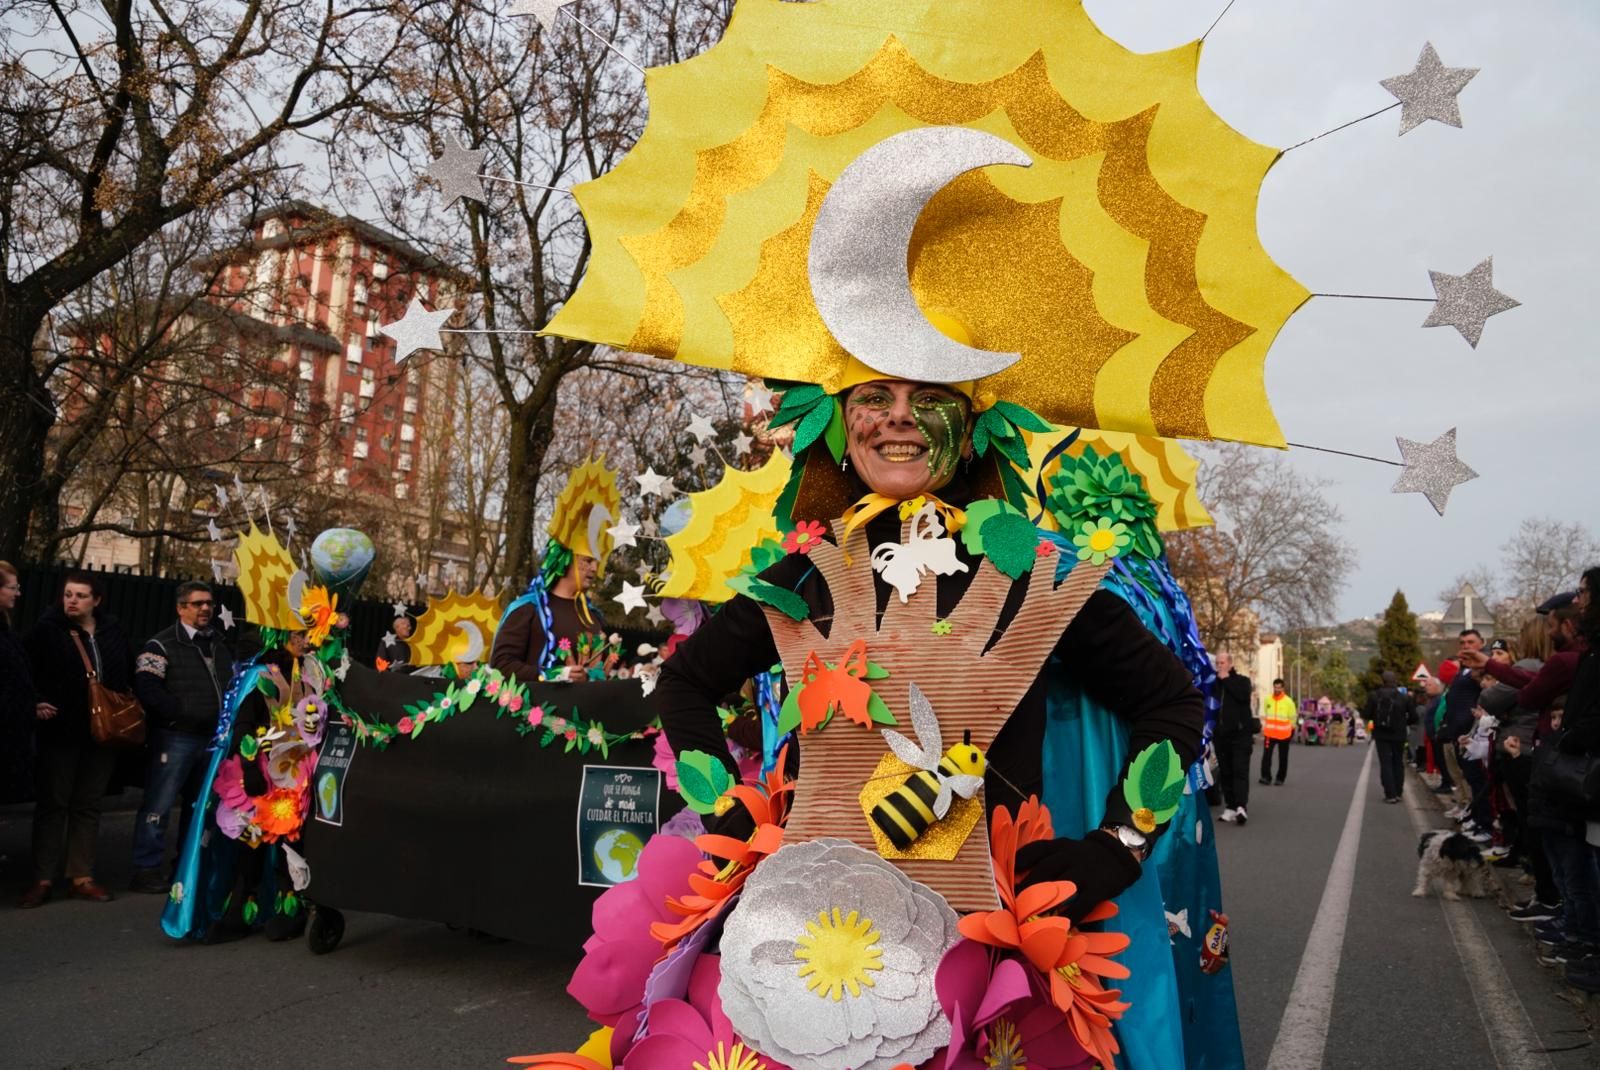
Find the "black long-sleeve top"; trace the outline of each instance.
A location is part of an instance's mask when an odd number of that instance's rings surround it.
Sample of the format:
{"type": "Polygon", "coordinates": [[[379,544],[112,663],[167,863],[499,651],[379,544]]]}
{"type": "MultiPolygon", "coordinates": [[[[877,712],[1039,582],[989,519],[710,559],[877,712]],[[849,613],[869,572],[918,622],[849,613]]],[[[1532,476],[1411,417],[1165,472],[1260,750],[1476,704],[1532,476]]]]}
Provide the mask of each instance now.
{"type": "MultiPolygon", "coordinates": [[[[1057,643],[1051,658],[1095,700],[1131,723],[1130,757],[1152,744],[1170,740],[1186,769],[1199,754],[1204,721],[1204,703],[1182,663],[1146,629],[1130,607],[1114,594],[1101,589],[1090,596],[1057,643]]],[[[697,749],[719,757],[734,771],[715,706],[722,698],[779,660],[762,608],[744,596],[736,596],[680,647],[664,665],[654,695],[658,714],[674,753],[697,749]]],[[[1003,803],[1013,809],[1028,795],[1041,792],[1046,683],[1042,671],[989,748],[986,796],[990,807],[1003,803]]],[[[825,583],[804,557],[793,555],[770,568],[762,578],[800,592],[818,622],[832,618],[832,602],[825,583]]],[[[975,575],[977,562],[957,539],[958,553],[969,571],[948,576],[926,576],[917,597],[925,597],[936,582],[939,618],[952,612],[975,575]]],[[[866,525],[870,544],[900,539],[900,523],[890,511],[866,525]]],[[[1132,825],[1119,778],[1107,801],[1103,823],[1132,825]]],[[[1014,585],[995,630],[997,639],[1021,606],[1027,583],[1041,578],[1035,574],[1014,585]]],[[[882,615],[892,590],[879,575],[875,580],[878,615],[882,615]]]]}

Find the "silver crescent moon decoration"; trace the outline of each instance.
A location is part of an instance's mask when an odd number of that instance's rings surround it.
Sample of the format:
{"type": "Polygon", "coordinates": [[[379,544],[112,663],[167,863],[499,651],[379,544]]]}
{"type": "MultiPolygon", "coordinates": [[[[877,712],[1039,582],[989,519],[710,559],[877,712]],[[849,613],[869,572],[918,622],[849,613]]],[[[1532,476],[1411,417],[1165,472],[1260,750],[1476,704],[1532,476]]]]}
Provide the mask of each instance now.
{"type": "Polygon", "coordinates": [[[588,516],[586,533],[590,550],[597,560],[603,565],[609,555],[602,552],[601,537],[609,523],[614,519],[603,504],[596,503],[591,509],[588,516]]]}
{"type": "Polygon", "coordinates": [[[482,630],[475,622],[467,621],[461,621],[456,624],[456,629],[467,638],[467,648],[457,660],[462,663],[473,663],[481,660],[486,645],[482,630]]]}
{"type": "Polygon", "coordinates": [[[954,179],[971,170],[998,164],[1031,167],[1032,158],[1001,137],[965,127],[931,126],[894,134],[863,152],[845,168],[824,199],[811,235],[808,263],[810,285],[819,315],[840,345],[867,366],[890,377],[929,382],[962,382],[997,373],[1018,361],[1021,355],[978,349],[958,342],[939,331],[920,310],[911,290],[907,258],[912,232],[928,201],[954,179]]]}
{"type": "Polygon", "coordinates": [[[297,570],[289,579],[287,586],[288,607],[295,617],[305,623],[304,619],[300,614],[300,607],[304,601],[305,591],[310,582],[308,574],[303,570],[297,570]]]}

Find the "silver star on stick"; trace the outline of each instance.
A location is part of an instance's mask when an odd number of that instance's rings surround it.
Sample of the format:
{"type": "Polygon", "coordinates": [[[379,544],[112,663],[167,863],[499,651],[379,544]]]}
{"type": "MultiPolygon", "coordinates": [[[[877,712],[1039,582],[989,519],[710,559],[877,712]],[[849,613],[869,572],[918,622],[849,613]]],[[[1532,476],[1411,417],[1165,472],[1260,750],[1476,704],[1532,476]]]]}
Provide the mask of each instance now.
{"type": "Polygon", "coordinates": [[[644,586],[631,584],[623,581],[621,593],[613,599],[628,612],[637,609],[642,609],[646,607],[644,586]]]}
{"type": "Polygon", "coordinates": [[[1403,460],[1404,470],[1392,488],[1391,493],[1422,493],[1440,516],[1444,515],[1450,492],[1456,486],[1479,477],[1477,473],[1458,459],[1456,452],[1456,428],[1451,428],[1431,443],[1419,443],[1397,436],[1397,441],[1403,460]]]}
{"type": "Polygon", "coordinates": [[[222,533],[214,518],[208,518],[206,529],[210,540],[214,542],[222,540],[222,533]]]}
{"type": "Polygon", "coordinates": [[[230,631],[234,629],[235,625],[235,618],[229,606],[223,605],[218,612],[218,616],[222,624],[225,631],[230,631]]]}
{"type": "Polygon", "coordinates": [[[637,547],[636,537],[640,529],[640,525],[622,521],[606,530],[612,537],[617,548],[630,547],[637,547]]]}
{"type": "Polygon", "coordinates": [[[1474,349],[1478,344],[1487,318],[1519,306],[1520,302],[1495,289],[1492,283],[1492,256],[1481,262],[1465,275],[1454,275],[1430,270],[1430,276],[1438,298],[1423,327],[1447,325],[1455,327],[1474,349]]]}
{"type": "Polygon", "coordinates": [[[470,149],[456,139],[446,139],[443,154],[429,164],[425,173],[440,184],[446,207],[454,204],[457,199],[464,197],[481,202],[485,199],[481,176],[487,151],[470,149]]]}
{"type": "Polygon", "coordinates": [[[401,320],[380,326],[381,333],[395,340],[397,347],[395,362],[402,362],[414,352],[420,349],[443,350],[443,344],[440,329],[454,313],[455,309],[428,310],[417,296],[412,296],[405,314],[401,320]]]}
{"type": "Polygon", "coordinates": [[[507,16],[532,16],[538,20],[543,30],[547,31],[551,30],[561,9],[573,0],[515,0],[506,10],[507,16]]]}
{"type": "Polygon", "coordinates": [[[1413,70],[1409,73],[1384,79],[1380,84],[1401,102],[1402,111],[1399,135],[1403,135],[1429,119],[1458,128],[1462,126],[1457,96],[1477,73],[1478,69],[1444,67],[1431,43],[1426,43],[1413,70]]]}

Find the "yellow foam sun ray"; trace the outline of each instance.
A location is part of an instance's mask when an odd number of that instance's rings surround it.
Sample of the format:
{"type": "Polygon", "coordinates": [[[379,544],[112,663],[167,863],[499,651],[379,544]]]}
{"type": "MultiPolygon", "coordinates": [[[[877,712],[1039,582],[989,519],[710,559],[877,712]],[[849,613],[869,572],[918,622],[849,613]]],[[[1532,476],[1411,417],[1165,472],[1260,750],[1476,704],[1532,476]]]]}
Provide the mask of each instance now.
{"type": "MultiPolygon", "coordinates": [[[[1076,458],[1092,445],[1101,456],[1117,453],[1128,470],[1143,478],[1146,489],[1157,507],[1156,527],[1161,532],[1171,532],[1212,525],[1213,520],[1199,497],[1197,481],[1200,462],[1176,441],[1149,436],[1082,428],[1076,442],[1064,451],[1064,455],[1076,458]]],[[[1037,484],[1040,465],[1048,453],[1069,433],[1069,429],[1056,428],[1050,432],[1033,435],[1029,444],[1031,470],[1027,477],[1030,492],[1037,484]]],[[[1059,461],[1052,461],[1046,477],[1059,469],[1059,461]]]]}
{"type": "Polygon", "coordinates": [[[290,599],[290,581],[298,569],[287,549],[274,534],[265,534],[252,522],[248,531],[240,536],[234,555],[238,571],[238,585],[245,601],[246,619],[260,627],[295,631],[303,626],[290,599]]]}
{"type": "Polygon", "coordinates": [[[665,540],[671,554],[670,578],[659,593],[663,597],[683,598],[719,603],[733,596],[726,584],[750,561],[751,550],[764,539],[782,537],[772,513],[790,475],[792,463],[782,451],[776,451],[762,467],[750,472],[729,468],[714,488],[689,495],[691,518],[683,529],[665,540]]]}
{"type": "Polygon", "coordinates": [[[1032,169],[993,168],[959,180],[928,205],[913,240],[912,275],[918,299],[976,325],[975,345],[1025,354],[1020,364],[979,384],[979,396],[1016,400],[1057,422],[1133,433],[1283,444],[1264,391],[1265,353],[1283,322],[1309,295],[1263,251],[1254,224],[1259,183],[1280,152],[1240,135],[1212,111],[1196,89],[1199,41],[1155,54],[1134,54],[1101,33],[1076,0],[1040,5],[1030,0],[823,0],[808,4],[740,0],[722,42],[691,61],[647,72],[651,115],[639,143],[615,170],[575,191],[594,238],[593,262],[583,285],[548,328],[555,333],[757,375],[839,384],[846,358],[814,315],[776,315],[811,303],[804,263],[816,201],[859,152],[893,133],[923,125],[958,125],[987,130],[1015,143],[1037,161],[1032,169]],[[1024,207],[1060,203],[1051,240],[1040,237],[1024,207]],[[1007,233],[1026,233],[1022,247],[1007,247],[1007,233]]]}
{"type": "Polygon", "coordinates": [[[424,613],[417,619],[413,635],[407,641],[411,654],[411,663],[418,665],[442,665],[452,661],[466,660],[476,643],[471,635],[472,627],[481,633],[482,649],[474,660],[486,662],[502,612],[502,606],[497,598],[481,592],[463,594],[452,591],[442,598],[430,600],[424,613]]]}

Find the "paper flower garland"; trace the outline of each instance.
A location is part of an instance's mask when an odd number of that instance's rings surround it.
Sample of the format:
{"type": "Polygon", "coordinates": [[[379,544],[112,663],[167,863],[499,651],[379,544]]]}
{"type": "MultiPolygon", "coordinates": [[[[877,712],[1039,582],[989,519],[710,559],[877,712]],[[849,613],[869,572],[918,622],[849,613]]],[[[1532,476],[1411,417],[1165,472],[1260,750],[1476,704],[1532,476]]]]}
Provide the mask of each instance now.
{"type": "Polygon", "coordinates": [[[921,1065],[950,1040],[950,1026],[934,994],[935,967],[956,938],[956,916],[940,895],[913,881],[875,854],[842,840],[823,839],[786,846],[765,860],[747,880],[738,908],[728,917],[722,937],[721,1004],[735,1030],[762,1052],[798,1070],[889,1070],[899,1064],[921,1065]]]}

